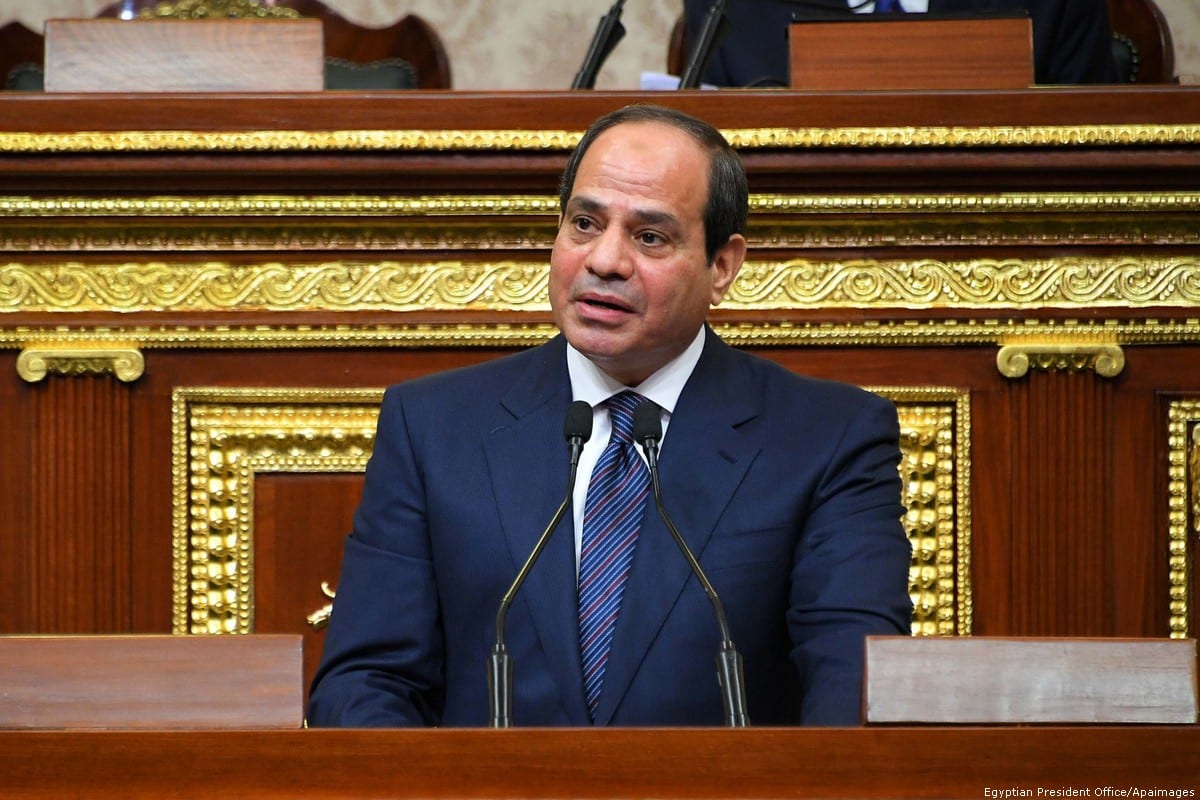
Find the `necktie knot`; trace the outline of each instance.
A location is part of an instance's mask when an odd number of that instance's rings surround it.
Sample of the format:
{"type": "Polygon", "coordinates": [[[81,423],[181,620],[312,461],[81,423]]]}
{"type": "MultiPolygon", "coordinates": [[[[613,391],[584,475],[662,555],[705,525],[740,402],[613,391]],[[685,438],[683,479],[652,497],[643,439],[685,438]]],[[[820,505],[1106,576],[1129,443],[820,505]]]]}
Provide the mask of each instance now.
{"type": "Polygon", "coordinates": [[[603,404],[608,409],[612,428],[612,439],[623,444],[631,444],[633,440],[633,411],[646,399],[632,391],[624,391],[605,400],[603,404]]]}

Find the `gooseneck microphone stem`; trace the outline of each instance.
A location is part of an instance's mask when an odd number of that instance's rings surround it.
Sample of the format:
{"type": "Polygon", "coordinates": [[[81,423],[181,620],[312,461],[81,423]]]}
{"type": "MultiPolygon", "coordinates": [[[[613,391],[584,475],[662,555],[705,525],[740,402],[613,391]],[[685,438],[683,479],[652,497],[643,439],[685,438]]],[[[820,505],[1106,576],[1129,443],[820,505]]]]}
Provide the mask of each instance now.
{"type": "Polygon", "coordinates": [[[662,433],[658,407],[648,402],[638,406],[634,414],[634,437],[643,447],[649,469],[655,502],[658,512],[691,570],[698,580],[713,606],[721,637],[717,660],[717,677],[722,693],[726,727],[747,727],[749,723],[746,705],[742,660],[732,640],[721,600],[667,511],[663,500],[658,469],[658,446],[662,433]]]}
{"type": "Polygon", "coordinates": [[[624,0],[618,0],[601,19],[584,60],[572,84],[571,89],[593,89],[598,72],[606,59],[625,34],[625,29],[620,20],[624,0]]]}
{"type": "Polygon", "coordinates": [[[591,436],[592,410],[590,405],[583,401],[575,401],[568,408],[564,428],[569,450],[569,471],[567,488],[562,502],[537,540],[534,547],[499,604],[496,619],[496,641],[489,659],[488,685],[492,728],[507,728],[512,726],[512,712],[513,682],[512,663],[504,639],[504,629],[507,613],[527,576],[549,541],[554,531],[571,505],[580,456],[584,445],[591,436]]]}
{"type": "Polygon", "coordinates": [[[719,41],[727,31],[729,23],[725,13],[726,0],[714,0],[709,9],[704,20],[696,43],[692,48],[691,53],[680,78],[679,89],[693,89],[699,87],[703,76],[719,41]]]}

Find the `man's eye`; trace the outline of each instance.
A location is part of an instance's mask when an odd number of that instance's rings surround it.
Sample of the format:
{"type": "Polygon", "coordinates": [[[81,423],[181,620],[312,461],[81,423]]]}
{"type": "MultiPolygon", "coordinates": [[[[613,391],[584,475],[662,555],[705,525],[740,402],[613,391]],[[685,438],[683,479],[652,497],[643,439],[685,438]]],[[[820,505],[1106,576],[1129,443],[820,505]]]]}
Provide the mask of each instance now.
{"type": "Polygon", "coordinates": [[[579,217],[574,220],[574,227],[580,231],[588,231],[593,229],[595,225],[594,221],[586,217],[579,217]]]}
{"type": "Polygon", "coordinates": [[[639,242],[644,245],[651,246],[658,246],[666,241],[665,237],[655,232],[649,231],[639,233],[637,237],[639,242]]]}

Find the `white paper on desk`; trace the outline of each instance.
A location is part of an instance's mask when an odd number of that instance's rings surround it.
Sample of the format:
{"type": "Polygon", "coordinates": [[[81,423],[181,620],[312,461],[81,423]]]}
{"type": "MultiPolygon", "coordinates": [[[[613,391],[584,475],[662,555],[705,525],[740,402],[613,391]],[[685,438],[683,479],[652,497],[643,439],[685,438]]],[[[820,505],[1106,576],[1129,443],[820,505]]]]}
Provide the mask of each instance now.
{"type": "MultiPolygon", "coordinates": [[[[671,91],[679,89],[680,76],[657,72],[643,71],[640,75],[640,88],[644,91],[671,91]]],[[[702,83],[699,88],[704,89],[717,89],[718,86],[702,83]]]]}

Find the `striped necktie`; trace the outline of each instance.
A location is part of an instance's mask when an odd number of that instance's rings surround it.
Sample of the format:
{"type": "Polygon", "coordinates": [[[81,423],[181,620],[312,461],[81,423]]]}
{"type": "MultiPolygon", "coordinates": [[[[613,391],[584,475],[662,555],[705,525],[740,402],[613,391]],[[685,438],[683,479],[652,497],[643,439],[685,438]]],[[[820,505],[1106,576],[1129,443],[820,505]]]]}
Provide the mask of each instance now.
{"type": "Polygon", "coordinates": [[[602,403],[608,409],[612,427],[612,435],[592,474],[586,497],[580,557],[579,596],[580,641],[585,693],[593,718],[598,704],[611,642],[650,486],[649,473],[632,440],[633,409],[644,400],[640,395],[626,390],[602,403]]]}
{"type": "Polygon", "coordinates": [[[904,10],[900,3],[900,0],[875,0],[875,4],[874,13],[904,13],[904,10]]]}

